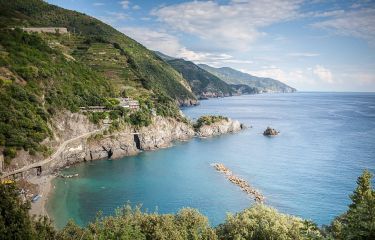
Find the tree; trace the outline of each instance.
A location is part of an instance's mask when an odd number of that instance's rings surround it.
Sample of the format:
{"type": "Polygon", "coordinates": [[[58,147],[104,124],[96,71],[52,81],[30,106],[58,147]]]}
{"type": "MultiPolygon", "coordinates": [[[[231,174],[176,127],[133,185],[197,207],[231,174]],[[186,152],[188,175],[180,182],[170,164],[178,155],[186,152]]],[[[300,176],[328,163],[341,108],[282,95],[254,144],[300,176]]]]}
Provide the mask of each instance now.
{"type": "Polygon", "coordinates": [[[30,207],[30,203],[23,203],[18,196],[16,188],[14,184],[0,184],[0,235],[4,240],[9,239],[18,239],[23,240],[32,239],[33,232],[30,217],[29,219],[28,211],[30,207]]]}
{"type": "Polygon", "coordinates": [[[375,190],[371,187],[372,174],[367,170],[365,170],[362,175],[358,177],[357,182],[357,187],[350,196],[352,201],[347,212],[335,219],[332,223],[330,227],[332,237],[336,239],[347,239],[360,240],[375,239],[375,190]]]}
{"type": "Polygon", "coordinates": [[[30,218],[28,211],[30,207],[30,203],[22,201],[19,196],[19,191],[14,183],[6,184],[0,183],[0,238],[3,240],[13,240],[54,239],[55,231],[51,225],[50,221],[44,217],[37,218],[39,219],[30,218]]]}
{"type": "Polygon", "coordinates": [[[299,218],[279,213],[274,209],[261,204],[257,204],[235,215],[228,215],[225,223],[218,226],[217,231],[219,239],[225,239],[230,240],[234,239],[239,240],[260,240],[277,239],[284,240],[295,239],[293,240],[302,239],[322,239],[320,233],[315,225],[308,221],[305,221],[299,218]]]}
{"type": "Polygon", "coordinates": [[[357,182],[357,187],[354,191],[352,195],[350,195],[352,202],[349,207],[352,209],[354,209],[361,203],[367,199],[365,198],[371,197],[374,191],[372,188],[371,183],[372,175],[368,170],[364,170],[364,171],[361,176],[358,177],[357,182]]]}

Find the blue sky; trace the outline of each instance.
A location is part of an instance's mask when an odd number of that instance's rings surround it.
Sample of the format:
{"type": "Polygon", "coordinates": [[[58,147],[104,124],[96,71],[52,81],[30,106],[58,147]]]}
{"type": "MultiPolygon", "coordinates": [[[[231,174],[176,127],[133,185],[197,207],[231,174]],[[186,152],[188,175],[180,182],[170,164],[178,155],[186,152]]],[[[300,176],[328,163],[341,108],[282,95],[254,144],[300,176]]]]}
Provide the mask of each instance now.
{"type": "Polygon", "coordinates": [[[151,49],[160,51],[171,56],[183,58],[198,63],[204,63],[217,67],[228,66],[258,76],[275,78],[303,91],[375,91],[375,0],[369,1],[315,0],[306,1],[300,0],[227,0],[205,1],[169,0],[128,0],[48,0],[48,2],[65,8],[79,11],[95,17],[107,23],[151,49]]]}

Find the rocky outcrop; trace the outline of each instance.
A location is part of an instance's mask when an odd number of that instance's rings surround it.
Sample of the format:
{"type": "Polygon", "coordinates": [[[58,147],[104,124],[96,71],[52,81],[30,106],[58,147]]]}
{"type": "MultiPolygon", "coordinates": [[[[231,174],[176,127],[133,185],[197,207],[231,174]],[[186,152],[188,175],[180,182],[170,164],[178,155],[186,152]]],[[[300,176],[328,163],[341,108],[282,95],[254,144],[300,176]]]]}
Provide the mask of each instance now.
{"type": "MultiPolygon", "coordinates": [[[[54,134],[53,138],[47,138],[41,143],[54,151],[61,145],[61,143],[67,140],[72,139],[83,134],[91,132],[96,129],[100,129],[100,126],[96,125],[89,121],[88,117],[82,114],[78,113],[72,113],[68,111],[62,111],[54,114],[53,118],[51,120],[50,126],[54,134]]],[[[10,164],[6,166],[5,171],[9,171],[18,169],[33,163],[39,162],[45,158],[42,153],[38,152],[34,154],[30,154],[30,152],[22,149],[17,151],[17,156],[13,158],[10,164]]]]}
{"type": "MultiPolygon", "coordinates": [[[[59,126],[58,136],[60,143],[58,150],[54,152],[52,156],[34,161],[24,165],[26,169],[22,172],[22,176],[45,174],[51,173],[59,169],[69,165],[81,162],[104,159],[115,159],[127,156],[135,155],[144,150],[154,150],[171,146],[173,141],[179,140],[181,141],[191,139],[194,135],[201,136],[212,136],[241,130],[244,127],[237,121],[228,120],[216,122],[210,126],[202,126],[199,130],[199,132],[195,132],[193,126],[187,123],[178,121],[173,118],[165,118],[158,116],[154,117],[151,125],[138,129],[130,126],[124,127],[119,131],[109,134],[106,128],[96,129],[90,123],[86,123],[85,116],[73,116],[73,123],[61,122],[59,126]],[[77,130],[74,130],[74,124],[77,124],[77,130]],[[68,133],[75,137],[68,138],[68,133]],[[60,141],[67,138],[69,140],[60,141]],[[65,130],[67,133],[61,133],[65,130]]],[[[16,169],[17,174],[21,168],[16,169]]],[[[8,170],[8,175],[12,172],[8,170]]]]}
{"type": "Polygon", "coordinates": [[[271,128],[272,127],[267,127],[267,128],[263,133],[263,135],[268,136],[275,136],[279,134],[280,132],[275,129],[271,128]]]}
{"type": "Polygon", "coordinates": [[[205,125],[201,126],[197,129],[196,130],[196,135],[199,137],[207,137],[216,136],[224,134],[237,132],[245,128],[245,126],[238,121],[237,120],[227,119],[223,119],[221,120],[213,123],[209,125],[205,125]]]}
{"type": "Polygon", "coordinates": [[[195,106],[199,105],[199,101],[195,99],[185,99],[183,100],[178,100],[178,105],[181,107],[186,107],[195,106]]]}
{"type": "Polygon", "coordinates": [[[140,144],[140,149],[145,150],[152,150],[167,147],[171,145],[172,141],[177,140],[187,140],[194,136],[194,131],[191,125],[181,122],[175,121],[177,120],[171,118],[167,119],[160,117],[155,117],[152,124],[148,127],[144,127],[140,130],[138,135],[140,144]]]}
{"type": "Polygon", "coordinates": [[[120,131],[108,135],[98,134],[87,139],[80,139],[66,146],[60,155],[58,160],[51,162],[47,168],[51,171],[72,164],[87,161],[105,159],[115,159],[136,154],[143,150],[154,150],[171,146],[172,142],[176,140],[188,140],[194,136],[194,132],[193,127],[185,123],[180,122],[172,118],[163,118],[158,116],[153,118],[153,122],[151,125],[137,129],[130,127],[125,128],[120,131]]]}

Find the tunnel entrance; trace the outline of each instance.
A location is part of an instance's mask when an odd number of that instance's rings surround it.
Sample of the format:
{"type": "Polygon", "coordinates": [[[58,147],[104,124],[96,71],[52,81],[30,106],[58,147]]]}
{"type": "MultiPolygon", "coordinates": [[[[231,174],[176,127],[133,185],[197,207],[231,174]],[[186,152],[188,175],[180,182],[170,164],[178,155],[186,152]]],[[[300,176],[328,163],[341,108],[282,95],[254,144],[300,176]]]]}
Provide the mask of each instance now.
{"type": "Polygon", "coordinates": [[[36,167],[37,172],[37,176],[41,176],[42,171],[42,167],[41,166],[37,166],[39,167],[36,167]]]}
{"type": "Polygon", "coordinates": [[[136,148],[139,150],[141,150],[141,146],[139,136],[138,134],[134,134],[134,141],[136,145],[136,148]]]}

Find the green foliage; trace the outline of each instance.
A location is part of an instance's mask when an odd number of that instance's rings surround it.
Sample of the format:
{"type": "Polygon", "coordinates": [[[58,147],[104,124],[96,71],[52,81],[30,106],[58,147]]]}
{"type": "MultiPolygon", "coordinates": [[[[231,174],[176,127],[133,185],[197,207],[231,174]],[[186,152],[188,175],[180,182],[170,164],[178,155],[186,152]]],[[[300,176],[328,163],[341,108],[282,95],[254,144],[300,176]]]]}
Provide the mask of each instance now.
{"type": "Polygon", "coordinates": [[[0,184],[0,236],[5,236],[0,239],[59,239],[63,240],[94,239],[165,240],[169,239],[180,240],[214,240],[218,239],[223,240],[308,240],[335,239],[343,240],[352,239],[374,239],[374,190],[371,186],[371,174],[366,170],[358,179],[358,185],[352,196],[353,202],[346,213],[336,218],[328,228],[320,230],[315,223],[296,217],[280,213],[275,209],[262,204],[257,204],[234,215],[229,214],[225,222],[214,228],[210,226],[206,217],[194,209],[186,208],[175,214],[163,214],[142,212],[140,207],[133,208],[129,205],[117,209],[114,216],[103,217],[99,214],[94,222],[89,223],[87,227],[80,227],[71,221],[60,231],[56,233],[48,219],[44,217],[37,219],[28,217],[29,203],[22,203],[19,197],[19,193],[14,184],[0,184]]]}
{"type": "Polygon", "coordinates": [[[176,100],[195,99],[195,97],[188,88],[188,82],[183,78],[170,66],[140,44],[124,35],[108,25],[103,23],[96,19],[81,13],[60,8],[49,4],[39,0],[15,0],[11,1],[0,1],[0,25],[7,28],[21,26],[44,27],[49,26],[66,27],[71,34],[73,39],[65,38],[63,34],[50,34],[50,38],[64,39],[63,45],[72,49],[69,52],[76,58],[93,67],[96,71],[108,76],[117,81],[118,87],[122,88],[123,84],[132,85],[154,91],[159,90],[176,100]],[[98,56],[98,53],[103,51],[107,53],[103,56],[98,56]],[[79,34],[79,38],[75,36],[79,34]],[[99,58],[107,58],[102,60],[99,58]]]}
{"type": "Polygon", "coordinates": [[[191,62],[180,59],[175,59],[167,61],[176,71],[180,72],[185,79],[188,80],[191,86],[194,93],[199,96],[206,92],[216,93],[218,96],[225,95],[232,95],[233,89],[229,85],[219,78],[203,69],[191,62]]]}
{"type": "Polygon", "coordinates": [[[99,105],[104,102],[104,97],[112,91],[109,83],[82,64],[66,60],[63,54],[49,47],[41,37],[36,34],[29,34],[17,29],[13,31],[4,29],[0,33],[0,43],[5,54],[0,54],[1,67],[6,69],[14,75],[14,79],[11,84],[2,85],[0,89],[0,134],[1,144],[7,147],[15,147],[21,149],[37,151],[45,151],[45,147],[41,146],[40,142],[52,135],[47,123],[50,117],[56,110],[64,108],[76,112],[80,106],[99,105]]]}
{"type": "Polygon", "coordinates": [[[357,182],[357,186],[352,195],[350,195],[352,202],[349,207],[348,211],[334,220],[329,228],[329,231],[332,237],[336,239],[351,239],[356,240],[375,239],[375,191],[371,185],[372,174],[367,170],[365,170],[362,175],[358,178],[357,182]]]}
{"type": "Polygon", "coordinates": [[[83,229],[70,222],[59,234],[60,239],[93,239],[95,235],[99,239],[129,239],[135,240],[139,239],[160,240],[165,239],[184,240],[217,239],[216,235],[213,229],[209,226],[207,218],[202,215],[196,210],[187,208],[181,210],[175,215],[169,214],[145,213],[141,211],[139,207],[133,209],[129,205],[117,210],[115,216],[103,217],[98,218],[95,222],[89,224],[87,228],[83,229]]]}
{"type": "MultiPolygon", "coordinates": [[[[73,112],[78,112],[80,107],[91,106],[107,106],[112,112],[108,115],[112,119],[128,118],[126,112],[116,107],[117,101],[113,98],[123,95],[136,99],[141,98],[147,99],[155,105],[140,113],[131,114],[129,122],[139,126],[147,126],[150,122],[151,109],[155,108],[159,115],[181,118],[176,103],[195,98],[194,94],[190,91],[188,82],[171,67],[146,48],[109,26],[87,15],[72,11],[66,10],[39,0],[20,0],[8,1],[0,0],[0,146],[10,147],[46,153],[46,148],[40,144],[43,140],[53,135],[48,123],[52,116],[57,112],[63,109],[67,109],[73,112]],[[19,27],[55,27],[67,27],[70,34],[27,33],[22,31],[19,27]],[[154,96],[157,92],[168,97],[169,101],[160,101],[154,96]],[[12,75],[5,77],[4,72],[12,75]]],[[[101,116],[95,115],[90,118],[97,123],[101,121],[101,116]]]]}
{"type": "Polygon", "coordinates": [[[92,112],[90,113],[89,114],[89,120],[94,123],[97,124],[101,123],[102,119],[103,120],[107,117],[107,113],[105,112],[92,112]]]}
{"type": "Polygon", "coordinates": [[[235,215],[228,215],[225,223],[218,226],[217,232],[221,239],[251,240],[274,239],[286,240],[291,239],[297,240],[298,239],[313,239],[309,236],[321,237],[319,231],[307,226],[305,221],[299,218],[279,213],[274,209],[257,203],[256,205],[247,209],[235,215]]]}
{"type": "Polygon", "coordinates": [[[200,117],[194,125],[194,128],[197,129],[198,129],[205,125],[210,125],[217,122],[224,120],[228,121],[228,119],[227,117],[219,116],[221,115],[217,116],[216,116],[207,115],[200,117]]]}
{"type": "Polygon", "coordinates": [[[150,112],[146,109],[141,109],[137,111],[132,113],[129,115],[130,123],[135,126],[141,127],[150,125],[152,121],[151,118],[150,112]]]}
{"type": "Polygon", "coordinates": [[[167,117],[172,117],[178,119],[181,117],[180,111],[173,99],[169,97],[162,93],[157,93],[159,94],[154,94],[156,95],[155,100],[156,110],[156,114],[160,116],[167,117]]]}
{"type": "Polygon", "coordinates": [[[19,192],[14,184],[0,184],[0,238],[4,240],[21,240],[48,239],[54,239],[55,231],[51,225],[50,221],[46,218],[37,218],[39,219],[30,218],[28,211],[30,207],[30,202],[23,203],[19,197],[19,192]]]}

